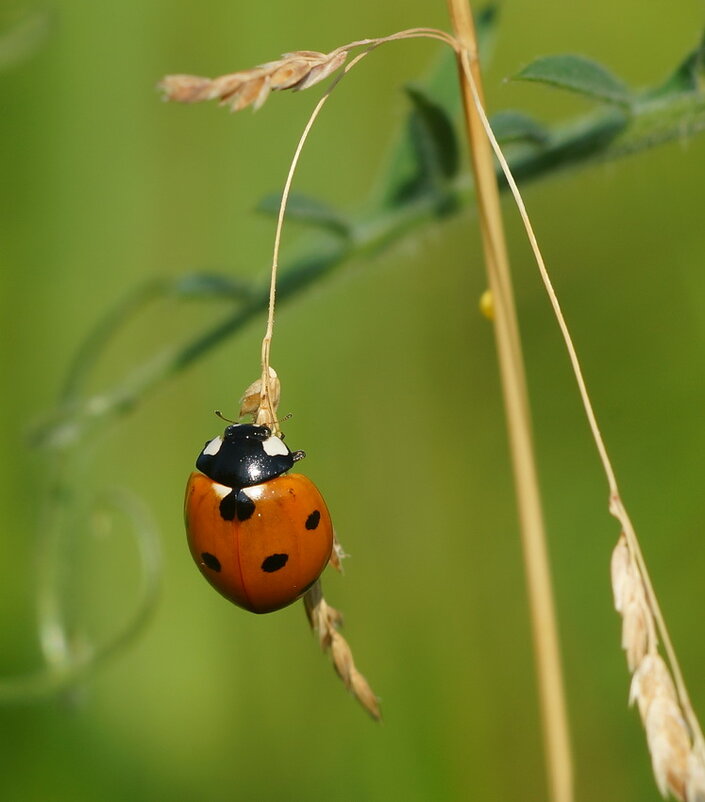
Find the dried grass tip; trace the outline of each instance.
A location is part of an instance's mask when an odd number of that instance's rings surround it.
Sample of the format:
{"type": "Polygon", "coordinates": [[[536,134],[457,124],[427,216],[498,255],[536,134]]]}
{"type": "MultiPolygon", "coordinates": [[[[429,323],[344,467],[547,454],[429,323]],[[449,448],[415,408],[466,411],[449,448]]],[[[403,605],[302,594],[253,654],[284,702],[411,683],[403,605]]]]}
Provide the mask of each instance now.
{"type": "Polygon", "coordinates": [[[705,802],[705,771],[701,738],[688,725],[670,669],[658,652],[658,641],[653,613],[647,601],[647,593],[643,578],[626,537],[622,534],[612,555],[611,570],[615,607],[623,618],[622,643],[632,677],[628,702],[637,705],[645,731],[655,779],[659,790],[664,797],[671,796],[682,802],[705,802]]]}
{"type": "Polygon", "coordinates": [[[337,50],[327,54],[314,51],[297,51],[285,54],[278,60],[266,63],[251,69],[225,75],[212,79],[190,75],[168,75],[157,86],[163,93],[164,99],[182,103],[192,103],[215,100],[235,111],[251,106],[256,110],[264,104],[271,91],[288,89],[299,90],[308,88],[325,79],[345,63],[348,53],[344,50],[337,50]]]}
{"type": "Polygon", "coordinates": [[[304,605],[309,622],[320,643],[323,650],[330,653],[334,668],[347,689],[351,692],[373,719],[381,721],[381,712],[379,701],[366,679],[356,668],[350,646],[338,630],[342,623],[342,614],[327,603],[323,597],[319,580],[304,596],[304,605]]]}

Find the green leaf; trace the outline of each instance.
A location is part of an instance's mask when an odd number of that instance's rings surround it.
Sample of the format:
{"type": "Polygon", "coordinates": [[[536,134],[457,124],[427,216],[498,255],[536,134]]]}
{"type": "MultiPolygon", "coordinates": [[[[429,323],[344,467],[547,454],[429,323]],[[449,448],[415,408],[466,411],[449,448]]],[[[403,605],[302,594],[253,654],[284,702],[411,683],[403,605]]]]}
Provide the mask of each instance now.
{"type": "Polygon", "coordinates": [[[528,114],[512,110],[495,113],[490,119],[490,123],[496,138],[500,143],[515,142],[527,142],[539,145],[545,144],[549,139],[549,132],[528,114]]]}
{"type": "Polygon", "coordinates": [[[407,86],[405,90],[414,107],[408,119],[407,128],[412,151],[414,168],[406,180],[398,185],[394,194],[389,197],[389,205],[399,206],[425,195],[434,196],[438,214],[443,215],[454,208],[453,194],[448,184],[457,174],[459,167],[459,150],[453,122],[442,107],[438,104],[420,87],[407,86]]]}
{"type": "MultiPolygon", "coordinates": [[[[417,160],[418,151],[414,141],[413,118],[417,111],[415,107],[410,113],[388,157],[388,165],[384,171],[372,198],[373,205],[383,207],[395,207],[419,197],[412,190],[419,188],[418,179],[419,170],[417,160]]],[[[455,120],[461,109],[461,101],[458,84],[458,69],[455,54],[450,48],[443,48],[428,74],[415,85],[444,112],[449,120],[455,120]]],[[[475,21],[481,60],[485,62],[493,43],[499,13],[497,4],[489,4],[477,14],[475,21]]]]}
{"type": "Polygon", "coordinates": [[[648,90],[642,95],[642,99],[647,100],[660,99],[685,93],[702,91],[705,74],[705,33],[698,46],[686,56],[673,73],[659,86],[652,90],[648,90]]]}
{"type": "MultiPolygon", "coordinates": [[[[336,209],[322,201],[299,193],[291,193],[288,200],[286,212],[287,219],[299,222],[328,230],[338,235],[348,238],[351,234],[351,225],[347,218],[336,209]]],[[[256,207],[256,211],[274,216],[278,215],[281,202],[281,192],[267,196],[260,200],[256,207]]]]}
{"type": "Polygon", "coordinates": [[[251,298],[253,291],[253,286],[251,282],[240,278],[214,273],[191,273],[177,278],[169,289],[170,293],[180,299],[208,299],[213,298],[227,300],[239,300],[251,298]]]}
{"type": "Polygon", "coordinates": [[[582,56],[567,54],[539,58],[520,71],[513,79],[543,83],[577,93],[623,107],[629,107],[633,99],[631,92],[626,85],[600,64],[582,56]]]}
{"type": "Polygon", "coordinates": [[[457,174],[459,167],[459,158],[458,145],[453,123],[443,108],[421,89],[410,85],[404,88],[413,105],[416,113],[411,115],[411,135],[417,160],[422,170],[435,184],[435,180],[450,180],[457,174]]]}

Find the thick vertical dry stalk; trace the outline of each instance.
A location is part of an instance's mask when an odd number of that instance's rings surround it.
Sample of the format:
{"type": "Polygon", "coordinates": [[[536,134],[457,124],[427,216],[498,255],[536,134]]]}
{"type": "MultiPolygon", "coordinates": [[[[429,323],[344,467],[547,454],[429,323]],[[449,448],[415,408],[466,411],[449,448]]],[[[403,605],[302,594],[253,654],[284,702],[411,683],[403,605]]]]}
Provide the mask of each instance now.
{"type": "Polygon", "coordinates": [[[494,323],[521,529],[544,733],[544,740],[551,798],[555,802],[569,802],[573,799],[571,754],[556,622],[549,565],[532,440],[527,388],[502,223],[492,152],[474,103],[472,90],[465,72],[466,65],[470,69],[479,94],[482,90],[473,20],[467,0],[448,0],[453,29],[460,44],[459,67],[470,153],[475,179],[477,203],[490,288],[494,303],[494,323]]]}

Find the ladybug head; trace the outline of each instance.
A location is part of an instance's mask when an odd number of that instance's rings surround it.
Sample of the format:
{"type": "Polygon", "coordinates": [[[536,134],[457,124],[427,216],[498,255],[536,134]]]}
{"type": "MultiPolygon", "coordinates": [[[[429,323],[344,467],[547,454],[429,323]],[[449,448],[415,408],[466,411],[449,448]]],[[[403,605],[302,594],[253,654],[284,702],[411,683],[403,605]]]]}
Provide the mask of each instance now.
{"type": "Polygon", "coordinates": [[[305,456],[303,451],[291,452],[280,437],[273,435],[269,427],[250,424],[232,424],[227,427],[222,437],[217,437],[207,443],[197,460],[196,467],[214,481],[229,487],[240,488],[265,482],[290,470],[294,463],[305,456]]]}
{"type": "Polygon", "coordinates": [[[266,426],[260,426],[252,424],[233,424],[226,427],[223,436],[223,440],[227,442],[242,442],[247,440],[258,441],[262,442],[271,436],[271,430],[266,426]]]}

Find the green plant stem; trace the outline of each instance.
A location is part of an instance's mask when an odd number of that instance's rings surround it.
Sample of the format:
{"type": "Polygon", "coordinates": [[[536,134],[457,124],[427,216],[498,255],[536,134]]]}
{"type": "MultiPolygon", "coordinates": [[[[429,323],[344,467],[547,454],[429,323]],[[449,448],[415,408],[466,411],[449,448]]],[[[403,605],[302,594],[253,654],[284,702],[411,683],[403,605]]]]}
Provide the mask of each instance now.
{"type": "Polygon", "coordinates": [[[465,0],[448,0],[453,29],[462,47],[459,57],[459,72],[464,104],[466,126],[476,187],[478,210],[489,283],[493,298],[495,333],[517,500],[528,593],[550,795],[553,802],[570,802],[573,798],[571,752],[556,617],[542,509],[533,443],[527,386],[504,233],[492,151],[475,104],[482,101],[482,87],[476,40],[470,7],[465,0]]]}

